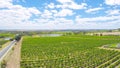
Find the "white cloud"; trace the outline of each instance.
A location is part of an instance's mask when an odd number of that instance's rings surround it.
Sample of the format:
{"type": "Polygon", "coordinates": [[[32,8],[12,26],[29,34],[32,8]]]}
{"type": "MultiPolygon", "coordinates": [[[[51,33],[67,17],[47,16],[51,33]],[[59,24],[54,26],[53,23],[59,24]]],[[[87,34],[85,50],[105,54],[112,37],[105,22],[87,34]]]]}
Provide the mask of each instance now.
{"type": "Polygon", "coordinates": [[[60,5],[56,5],[57,8],[63,8],[76,9],[86,9],[87,4],[85,3],[78,4],[73,1],[75,0],[56,0],[62,4],[60,5]]]}
{"type": "Polygon", "coordinates": [[[0,8],[4,8],[1,10],[0,11],[0,25],[2,26],[6,26],[7,28],[11,26],[11,27],[18,26],[29,26],[34,25],[30,22],[33,22],[28,20],[32,17],[33,13],[35,15],[40,15],[41,13],[38,9],[34,7],[28,8],[26,8],[20,5],[14,5],[12,4],[12,0],[0,0],[0,4],[1,2],[0,7],[0,8]]]}
{"type": "Polygon", "coordinates": [[[108,5],[120,5],[120,0],[105,0],[105,3],[108,5]]]}
{"type": "MultiPolygon", "coordinates": [[[[66,16],[71,16],[75,14],[74,10],[79,9],[85,9],[87,5],[86,3],[83,3],[79,4],[74,2],[76,1],[72,0],[56,0],[62,4],[56,5],[54,3],[50,3],[47,7],[48,8],[43,10],[45,11],[42,12],[36,8],[34,7],[24,7],[20,5],[14,5],[12,4],[12,0],[0,0],[0,8],[2,8],[2,10],[0,10],[0,27],[2,28],[6,28],[27,29],[77,29],[98,28],[114,28],[119,27],[120,23],[120,19],[119,21],[120,15],[119,16],[120,11],[118,10],[110,10],[105,12],[111,14],[108,16],[102,16],[90,18],[83,18],[79,16],[76,16],[75,20],[73,19],[70,20],[65,17],[66,16]],[[31,17],[34,15],[38,17],[32,20],[31,21],[31,17]],[[50,10],[48,10],[49,7],[50,10]],[[58,9],[60,10],[55,10],[58,9]],[[114,16],[115,15],[117,16],[114,16]]],[[[87,13],[98,11],[104,9],[102,8],[91,8],[93,9],[89,9],[85,12],[89,12],[87,13]]]]}
{"type": "Polygon", "coordinates": [[[56,21],[59,21],[59,23],[65,23],[63,24],[69,23],[73,23],[73,21],[72,20],[68,20],[64,18],[56,18],[56,21]]]}
{"type": "Polygon", "coordinates": [[[74,0],[56,0],[61,3],[65,3],[72,2],[74,0]]]}
{"type": "Polygon", "coordinates": [[[105,12],[109,15],[116,15],[120,14],[120,10],[116,9],[117,10],[109,10],[105,12]]]}
{"type": "MultiPolygon", "coordinates": [[[[45,10],[42,12],[41,12],[36,8],[35,7],[27,8],[20,5],[14,5],[10,2],[8,2],[10,5],[10,7],[7,3],[8,6],[4,5],[2,5],[2,9],[4,7],[9,9],[6,9],[0,10],[0,24],[2,24],[1,28],[2,27],[9,28],[24,29],[52,29],[57,28],[55,29],[59,28],[63,27],[62,28],[68,24],[69,24],[73,21],[72,20],[68,20],[63,18],[60,18],[54,19],[55,18],[51,16],[54,14],[56,14],[58,16],[63,16],[72,15],[73,13],[73,11],[68,9],[62,9],[62,10],[58,12],[57,10],[45,10]],[[28,20],[32,17],[33,13],[34,15],[38,15],[40,17],[38,18],[37,18],[31,21],[32,20],[28,20]],[[49,18],[53,18],[54,20],[50,20],[49,18]],[[60,23],[62,24],[59,24],[60,23]]],[[[4,1],[1,3],[6,3],[6,1],[2,0],[4,1]]]]}
{"type": "Polygon", "coordinates": [[[59,11],[55,10],[51,10],[52,13],[57,13],[59,11]]]}
{"type": "Polygon", "coordinates": [[[52,18],[53,13],[48,10],[44,10],[44,11],[41,16],[43,18],[52,18]]]}
{"type": "Polygon", "coordinates": [[[87,22],[91,22],[89,23],[94,22],[101,22],[99,21],[104,22],[115,20],[119,20],[120,16],[120,15],[118,16],[103,16],[91,18],[82,18],[78,16],[76,17],[76,21],[79,22],[84,22],[82,23],[87,22]]]}
{"type": "Polygon", "coordinates": [[[28,11],[33,14],[37,14],[35,15],[40,14],[42,13],[37,9],[38,8],[33,7],[32,8],[28,8],[28,11]]]}
{"type": "Polygon", "coordinates": [[[115,28],[119,28],[120,22],[119,17],[120,19],[120,15],[118,16],[105,16],[90,18],[82,18],[78,16],[76,16],[76,21],[75,19],[76,23],[74,26],[79,27],[85,29],[97,29],[95,28],[100,29],[107,29],[111,28],[111,29],[115,28]],[[117,27],[117,25],[118,25],[118,26],[117,27]]]}
{"type": "Polygon", "coordinates": [[[0,8],[9,8],[7,7],[12,6],[11,2],[13,1],[11,0],[0,0],[0,8]]]}
{"type": "Polygon", "coordinates": [[[56,7],[55,6],[54,3],[50,3],[47,7],[52,9],[56,7]]]}
{"type": "Polygon", "coordinates": [[[104,6],[102,5],[104,4],[99,4],[100,7],[104,6]]]}
{"type": "Polygon", "coordinates": [[[85,12],[89,13],[98,11],[104,9],[99,7],[97,8],[92,8],[85,11],[85,12]]]}
{"type": "MultiPolygon", "coordinates": [[[[55,24],[49,27],[52,27],[53,29],[69,29],[72,28],[73,24],[75,24],[73,23],[73,20],[69,20],[65,18],[56,18],[55,20],[51,21],[48,23],[55,24]]],[[[49,25],[48,25],[49,26],[49,25]]]]}
{"type": "Polygon", "coordinates": [[[20,3],[19,2],[27,3],[26,2],[26,0],[12,0],[12,1],[20,3]]]}
{"type": "Polygon", "coordinates": [[[66,16],[70,16],[74,14],[72,10],[68,9],[62,9],[62,10],[55,14],[54,15],[54,16],[58,16],[62,17],[66,16]]]}

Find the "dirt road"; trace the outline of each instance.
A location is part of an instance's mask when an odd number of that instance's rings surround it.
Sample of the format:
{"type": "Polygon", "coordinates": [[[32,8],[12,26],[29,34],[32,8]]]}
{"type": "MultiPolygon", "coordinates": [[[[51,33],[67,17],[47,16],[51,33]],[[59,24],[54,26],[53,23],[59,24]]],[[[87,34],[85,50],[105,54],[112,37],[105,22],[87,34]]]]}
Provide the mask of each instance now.
{"type": "Polygon", "coordinates": [[[14,47],[14,51],[12,53],[9,57],[8,59],[10,60],[7,61],[7,65],[6,68],[20,68],[20,52],[21,48],[22,38],[14,47]]]}

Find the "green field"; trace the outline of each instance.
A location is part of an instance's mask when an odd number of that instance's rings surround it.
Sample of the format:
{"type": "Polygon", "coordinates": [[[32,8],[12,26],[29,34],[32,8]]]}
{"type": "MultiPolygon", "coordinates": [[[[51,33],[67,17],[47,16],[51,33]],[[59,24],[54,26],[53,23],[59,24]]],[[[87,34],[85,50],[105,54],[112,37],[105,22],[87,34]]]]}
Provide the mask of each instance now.
{"type": "Polygon", "coordinates": [[[6,33],[0,33],[0,38],[3,37],[14,37],[14,34],[6,33]]]}
{"type": "Polygon", "coordinates": [[[114,36],[100,36],[102,37],[96,36],[68,36],[64,37],[36,37],[38,38],[30,37],[24,37],[23,40],[21,51],[21,68],[96,68],[94,67],[103,68],[107,67],[109,68],[113,68],[117,67],[119,68],[120,64],[120,52],[113,50],[109,50],[101,49],[97,48],[100,47],[104,45],[109,44],[119,43],[120,41],[120,37],[114,36]]]}
{"type": "Polygon", "coordinates": [[[0,47],[1,49],[2,45],[6,43],[7,41],[8,43],[8,40],[4,40],[4,38],[9,37],[13,37],[14,35],[7,33],[0,33],[0,47]]]}
{"type": "Polygon", "coordinates": [[[0,40],[0,47],[1,49],[2,45],[6,43],[8,41],[2,40],[0,40]]]}

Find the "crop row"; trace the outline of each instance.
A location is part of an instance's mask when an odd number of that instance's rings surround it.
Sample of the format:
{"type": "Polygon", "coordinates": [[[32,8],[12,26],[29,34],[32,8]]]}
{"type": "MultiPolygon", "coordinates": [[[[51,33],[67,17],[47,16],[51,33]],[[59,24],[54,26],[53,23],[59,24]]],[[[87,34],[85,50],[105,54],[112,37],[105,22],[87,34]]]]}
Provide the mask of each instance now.
{"type": "MultiPolygon", "coordinates": [[[[109,37],[98,38],[98,37],[80,37],[42,37],[38,38],[24,38],[22,45],[21,56],[21,68],[54,68],[87,68],[94,68],[99,66],[117,56],[119,56],[120,52],[108,50],[100,49],[96,48],[106,44],[117,43],[119,42],[119,40],[114,40],[115,38],[115,36],[114,39],[109,39],[109,37]]],[[[116,58],[114,61],[118,61],[116,58]]],[[[107,67],[107,64],[106,66],[102,65],[104,66],[102,67],[107,67]]],[[[118,37],[117,36],[116,39],[118,39],[118,37]]],[[[113,38],[112,36],[111,38],[113,38]]],[[[116,63],[117,65],[117,62],[116,63]]]]}

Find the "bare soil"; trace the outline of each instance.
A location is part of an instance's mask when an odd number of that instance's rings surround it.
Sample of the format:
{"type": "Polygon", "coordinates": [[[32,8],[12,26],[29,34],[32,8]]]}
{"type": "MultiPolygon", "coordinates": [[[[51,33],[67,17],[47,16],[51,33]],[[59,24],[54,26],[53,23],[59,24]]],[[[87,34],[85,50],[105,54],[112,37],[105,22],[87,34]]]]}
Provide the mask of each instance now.
{"type": "Polygon", "coordinates": [[[12,53],[9,57],[8,59],[9,59],[6,64],[7,64],[6,67],[7,68],[20,68],[20,55],[21,47],[22,39],[18,42],[17,43],[14,47],[14,51],[12,53]]]}

